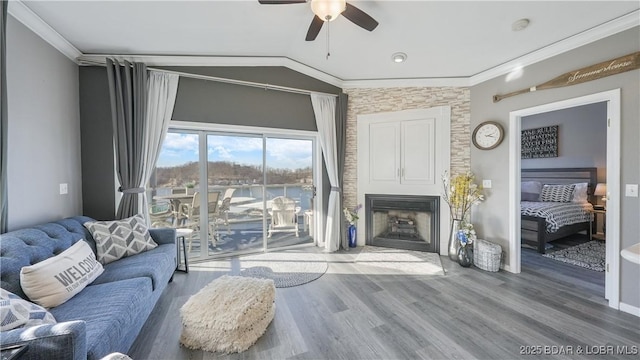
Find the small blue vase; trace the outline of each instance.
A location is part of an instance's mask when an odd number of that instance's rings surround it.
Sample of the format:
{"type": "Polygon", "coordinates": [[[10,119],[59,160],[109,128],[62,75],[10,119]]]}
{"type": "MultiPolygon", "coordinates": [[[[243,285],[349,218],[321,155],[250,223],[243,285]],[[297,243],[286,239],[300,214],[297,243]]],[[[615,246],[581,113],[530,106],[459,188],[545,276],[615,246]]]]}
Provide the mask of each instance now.
{"type": "Polygon", "coordinates": [[[351,248],[355,248],[357,245],[357,230],[355,225],[349,225],[348,229],[348,233],[349,247],[351,248]]]}

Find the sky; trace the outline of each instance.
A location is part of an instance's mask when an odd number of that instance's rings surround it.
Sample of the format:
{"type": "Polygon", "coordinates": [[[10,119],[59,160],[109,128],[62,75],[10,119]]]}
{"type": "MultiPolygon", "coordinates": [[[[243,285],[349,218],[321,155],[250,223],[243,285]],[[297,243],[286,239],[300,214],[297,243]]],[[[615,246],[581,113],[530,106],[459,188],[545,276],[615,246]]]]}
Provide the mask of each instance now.
{"type": "MultiPolygon", "coordinates": [[[[207,135],[207,151],[208,161],[226,161],[249,165],[262,165],[263,143],[263,137],[207,135]]],[[[312,144],[310,140],[267,138],[266,145],[266,161],[267,167],[286,169],[306,168],[311,166],[313,153],[312,144]]],[[[166,137],[162,147],[158,162],[156,167],[169,167],[199,160],[198,134],[189,134],[169,132],[166,137]]]]}

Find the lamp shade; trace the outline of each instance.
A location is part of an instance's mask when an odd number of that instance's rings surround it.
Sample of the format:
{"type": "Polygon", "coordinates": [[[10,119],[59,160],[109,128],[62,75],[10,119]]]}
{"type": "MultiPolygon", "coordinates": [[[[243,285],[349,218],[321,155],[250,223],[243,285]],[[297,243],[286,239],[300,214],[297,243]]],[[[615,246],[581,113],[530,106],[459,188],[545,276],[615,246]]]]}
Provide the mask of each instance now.
{"type": "Polygon", "coordinates": [[[606,183],[598,183],[595,189],[594,194],[594,195],[599,196],[605,196],[607,191],[606,187],[606,183]]]}
{"type": "Polygon", "coordinates": [[[331,21],[338,17],[346,8],[346,0],[311,0],[311,8],[314,14],[324,21],[331,21]]]}

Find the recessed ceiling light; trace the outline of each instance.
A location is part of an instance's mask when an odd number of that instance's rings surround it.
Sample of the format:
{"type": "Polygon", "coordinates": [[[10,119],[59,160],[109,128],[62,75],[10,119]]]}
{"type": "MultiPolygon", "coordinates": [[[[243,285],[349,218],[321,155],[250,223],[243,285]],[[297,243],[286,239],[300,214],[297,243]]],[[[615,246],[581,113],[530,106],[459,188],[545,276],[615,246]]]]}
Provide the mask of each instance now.
{"type": "Polygon", "coordinates": [[[407,59],[407,55],[405,53],[399,52],[398,53],[394,53],[392,56],[392,60],[397,63],[399,63],[403,62],[407,59]]]}
{"type": "Polygon", "coordinates": [[[529,19],[524,18],[516,21],[512,24],[512,31],[519,31],[523,30],[528,27],[529,23],[530,23],[529,19]]]}

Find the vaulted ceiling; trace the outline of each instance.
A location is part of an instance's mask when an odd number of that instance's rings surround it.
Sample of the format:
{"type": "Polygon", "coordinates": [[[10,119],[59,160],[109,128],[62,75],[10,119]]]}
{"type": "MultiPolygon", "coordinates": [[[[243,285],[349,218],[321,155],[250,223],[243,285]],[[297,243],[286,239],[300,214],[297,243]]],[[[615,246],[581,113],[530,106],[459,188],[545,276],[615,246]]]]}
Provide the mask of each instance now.
{"type": "Polygon", "coordinates": [[[640,24],[640,1],[365,1],[360,0],[348,1],[377,20],[380,24],[372,33],[360,28],[342,16],[323,27],[315,41],[304,41],[313,16],[309,3],[285,5],[260,5],[257,0],[199,1],[29,1],[10,2],[10,13],[18,18],[39,18],[81,54],[95,54],[189,56],[201,62],[214,57],[218,63],[228,65],[267,65],[274,59],[285,58],[290,67],[297,67],[338,82],[395,82],[422,80],[452,84],[506,72],[511,67],[536,61],[640,24]],[[512,31],[512,24],[523,17],[530,21],[529,27],[520,31],[512,31]],[[391,58],[395,52],[407,53],[408,59],[402,63],[394,63],[391,58]]]}

